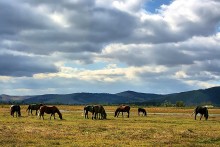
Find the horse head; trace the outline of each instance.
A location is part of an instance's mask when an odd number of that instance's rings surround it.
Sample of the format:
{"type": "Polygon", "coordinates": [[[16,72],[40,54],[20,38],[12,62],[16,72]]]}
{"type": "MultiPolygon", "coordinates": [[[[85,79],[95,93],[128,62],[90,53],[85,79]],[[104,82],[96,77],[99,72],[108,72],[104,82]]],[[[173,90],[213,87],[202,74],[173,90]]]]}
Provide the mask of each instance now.
{"type": "Polygon", "coordinates": [[[115,112],[114,118],[115,117],[116,117],[118,113],[120,108],[117,108],[115,112]]]}

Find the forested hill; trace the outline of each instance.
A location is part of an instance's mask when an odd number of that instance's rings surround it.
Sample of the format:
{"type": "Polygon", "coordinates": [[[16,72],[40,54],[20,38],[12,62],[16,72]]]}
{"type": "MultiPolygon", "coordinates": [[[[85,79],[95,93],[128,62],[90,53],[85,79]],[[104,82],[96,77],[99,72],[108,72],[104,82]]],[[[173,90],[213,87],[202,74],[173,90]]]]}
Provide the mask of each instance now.
{"type": "Polygon", "coordinates": [[[18,96],[0,95],[0,102],[3,103],[9,103],[7,102],[16,103],[24,103],[28,104],[33,103],[59,104],[116,104],[129,103],[147,105],[160,105],[164,103],[164,102],[168,102],[174,104],[179,101],[181,101],[186,105],[190,105],[211,104],[216,106],[220,106],[220,87],[212,87],[214,88],[196,90],[177,93],[164,95],[147,93],[143,93],[131,91],[126,91],[119,93],[115,94],[101,93],[86,93],[60,94],[49,94],[33,96],[18,96]]]}

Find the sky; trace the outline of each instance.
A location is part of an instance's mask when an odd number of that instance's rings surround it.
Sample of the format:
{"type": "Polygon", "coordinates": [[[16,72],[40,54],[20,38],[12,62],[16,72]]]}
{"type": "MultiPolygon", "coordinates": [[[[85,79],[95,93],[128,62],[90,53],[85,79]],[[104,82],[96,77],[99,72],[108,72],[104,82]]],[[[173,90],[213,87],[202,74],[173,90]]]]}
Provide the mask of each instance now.
{"type": "Polygon", "coordinates": [[[167,94],[199,89],[204,89],[220,85],[220,0],[98,0],[67,0],[63,1],[57,0],[39,0],[35,1],[25,0],[0,0],[0,94],[17,95],[66,94],[80,92],[105,93],[116,93],[128,90],[147,93],[167,94]]]}

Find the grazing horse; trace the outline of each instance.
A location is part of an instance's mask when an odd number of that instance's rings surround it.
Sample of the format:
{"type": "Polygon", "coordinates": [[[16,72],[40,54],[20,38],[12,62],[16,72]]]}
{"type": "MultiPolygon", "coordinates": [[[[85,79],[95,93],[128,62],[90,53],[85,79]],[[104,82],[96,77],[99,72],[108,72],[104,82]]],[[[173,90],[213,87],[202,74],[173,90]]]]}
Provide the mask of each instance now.
{"type": "Polygon", "coordinates": [[[138,108],[138,115],[140,116],[141,111],[143,114],[143,116],[147,116],[147,114],[146,110],[142,108],[138,108]]]}
{"type": "Polygon", "coordinates": [[[20,109],[21,109],[19,105],[11,105],[10,110],[11,115],[14,117],[14,113],[16,112],[16,118],[17,116],[20,117],[21,116],[21,112],[20,109]]]}
{"type": "Polygon", "coordinates": [[[39,115],[41,120],[41,115],[44,120],[44,113],[51,114],[50,118],[51,120],[51,116],[54,116],[54,120],[55,118],[55,113],[58,113],[60,119],[62,119],[62,115],[59,110],[56,106],[44,106],[46,105],[40,107],[40,110],[39,115]]]}
{"type": "Polygon", "coordinates": [[[118,107],[115,112],[115,116],[113,117],[116,117],[117,115],[117,118],[120,113],[121,112],[122,112],[122,116],[123,116],[123,112],[127,112],[128,113],[128,117],[129,119],[130,108],[131,107],[126,105],[122,105],[118,107]]]}
{"type": "Polygon", "coordinates": [[[37,113],[41,106],[43,106],[43,104],[30,104],[27,109],[26,111],[28,111],[28,115],[29,115],[30,111],[33,116],[32,111],[32,110],[36,110],[36,116],[37,114],[37,113]]]}
{"type": "Polygon", "coordinates": [[[92,120],[94,117],[96,120],[98,115],[98,119],[106,119],[107,115],[103,106],[101,105],[95,105],[94,107],[93,105],[93,109],[92,120]]]}
{"type": "Polygon", "coordinates": [[[200,121],[201,119],[204,114],[205,119],[208,120],[208,111],[207,107],[201,106],[197,106],[192,114],[192,116],[195,112],[195,119],[196,121],[196,116],[199,112],[201,114],[200,121]]]}
{"type": "Polygon", "coordinates": [[[84,112],[85,118],[89,119],[88,118],[88,112],[94,113],[93,112],[93,106],[89,105],[88,105],[84,107],[84,112]]]}

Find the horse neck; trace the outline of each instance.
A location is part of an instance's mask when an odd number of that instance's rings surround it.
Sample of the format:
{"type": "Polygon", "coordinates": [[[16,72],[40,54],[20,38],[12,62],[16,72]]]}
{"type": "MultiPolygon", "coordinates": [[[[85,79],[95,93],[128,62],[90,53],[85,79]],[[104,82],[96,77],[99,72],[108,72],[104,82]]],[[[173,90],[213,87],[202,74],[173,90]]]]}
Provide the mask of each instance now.
{"type": "Polygon", "coordinates": [[[56,108],[56,113],[58,113],[59,117],[62,118],[62,116],[61,112],[57,109],[56,108]]]}
{"type": "Polygon", "coordinates": [[[119,111],[119,108],[117,108],[115,112],[115,117],[119,111]]]}

